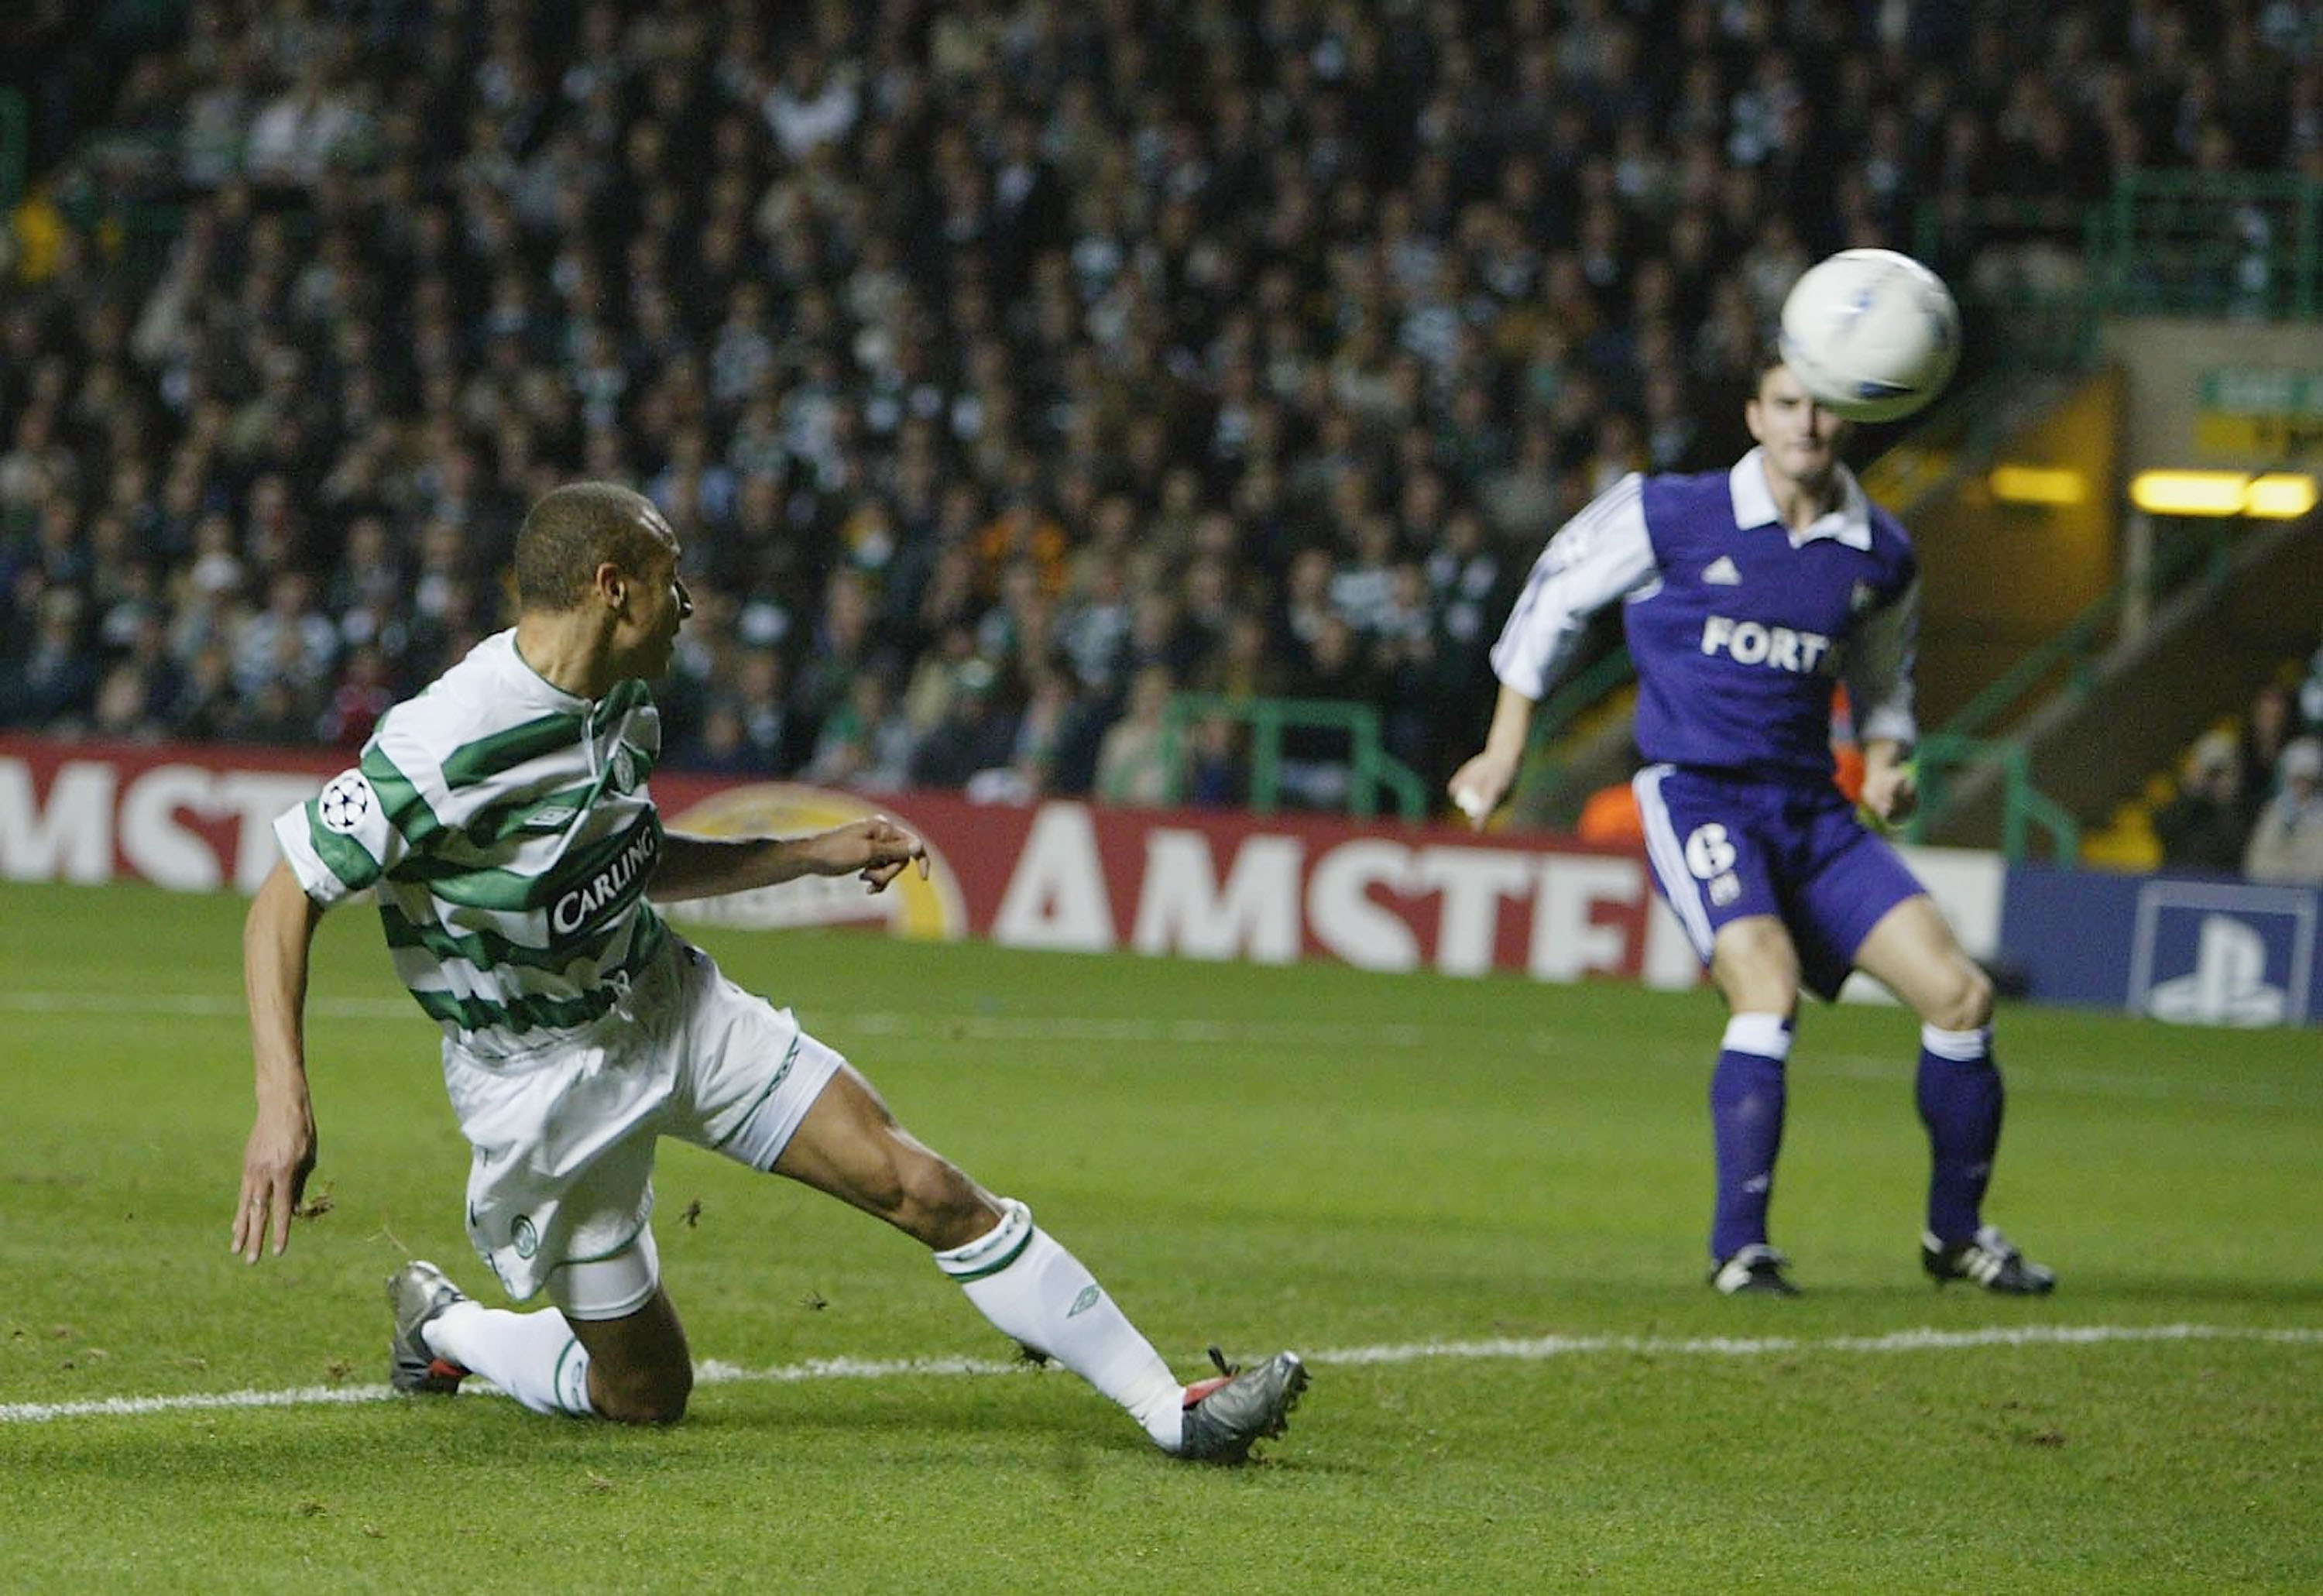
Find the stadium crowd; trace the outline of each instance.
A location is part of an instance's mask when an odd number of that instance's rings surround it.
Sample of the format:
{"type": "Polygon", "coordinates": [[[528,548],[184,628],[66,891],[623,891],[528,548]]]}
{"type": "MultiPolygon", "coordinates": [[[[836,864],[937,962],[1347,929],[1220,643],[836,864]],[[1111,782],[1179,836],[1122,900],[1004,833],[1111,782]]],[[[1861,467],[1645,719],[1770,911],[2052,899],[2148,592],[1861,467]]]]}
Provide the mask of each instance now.
{"type": "Polygon", "coordinates": [[[2207,732],[2188,750],[2174,793],[2152,818],[2164,864],[2172,867],[2244,875],[2255,881],[2323,885],[2323,648],[2318,648],[2304,679],[2294,687],[2280,680],[2263,683],[2238,720],[2207,732]]]}
{"type": "MultiPolygon", "coordinates": [[[[0,325],[0,726],[101,736],[361,744],[373,717],[502,623],[513,527],[547,486],[584,473],[639,485],[681,530],[697,613],[663,698],[668,766],[849,784],[1232,800],[1242,777],[1231,728],[1202,728],[1181,771],[1166,766],[1160,708],[1173,689],[1372,702],[1394,751],[1435,785],[1477,736],[1492,695],[1483,653],[1541,537],[1622,472],[1722,464],[1755,339],[1789,282],[1821,252],[1859,243],[1911,248],[1914,216],[1992,196],[2092,197],[2132,165],[2323,170],[2323,76],[2312,10],[2293,4],[1957,0],[1095,0],[749,1],[118,0],[103,7],[33,6],[16,40],[43,161],[13,227],[0,325]]],[[[1303,793],[1329,799],[1334,749],[1307,745],[1303,793]]]]}

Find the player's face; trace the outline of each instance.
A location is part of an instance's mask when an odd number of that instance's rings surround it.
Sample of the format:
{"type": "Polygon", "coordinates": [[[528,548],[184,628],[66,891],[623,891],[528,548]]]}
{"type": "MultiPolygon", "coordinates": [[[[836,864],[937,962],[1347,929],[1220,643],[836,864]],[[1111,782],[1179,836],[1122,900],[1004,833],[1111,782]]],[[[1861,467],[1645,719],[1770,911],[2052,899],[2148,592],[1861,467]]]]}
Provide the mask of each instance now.
{"type": "Polygon", "coordinates": [[[1828,480],[1837,463],[1837,447],[1847,423],[1813,399],[1786,366],[1777,366],[1763,374],[1757,395],[1746,404],[1746,422],[1752,437],[1763,447],[1768,468],[1787,479],[1817,487],[1828,480]]]}
{"type": "Polygon", "coordinates": [[[638,574],[636,590],[617,635],[617,647],[624,656],[625,674],[651,679],[664,674],[671,663],[679,629],[693,610],[693,600],[676,569],[679,551],[675,536],[656,514],[647,524],[663,547],[638,574]]]}

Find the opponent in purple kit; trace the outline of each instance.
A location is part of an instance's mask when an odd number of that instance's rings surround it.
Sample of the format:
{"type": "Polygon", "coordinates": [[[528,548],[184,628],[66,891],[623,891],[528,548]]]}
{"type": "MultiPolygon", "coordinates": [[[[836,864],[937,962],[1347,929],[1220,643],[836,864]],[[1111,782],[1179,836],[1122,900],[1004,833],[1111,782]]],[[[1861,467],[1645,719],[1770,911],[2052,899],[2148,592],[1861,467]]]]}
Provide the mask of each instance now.
{"type": "Polygon", "coordinates": [[[1491,656],[1501,685],[1485,748],[1455,774],[1449,790],[1479,825],[1512,784],[1536,703],[1570,660],[1590,615],[1620,600],[1639,682],[1635,738],[1648,764],[1634,777],[1653,873],[1731,1011],[1710,1090],[1718,1172],[1710,1281],[1722,1293],[1793,1294],[1786,1258],[1768,1243],[1768,1212],[1784,1121],[1786,1061],[1802,983],[1828,1000],[1854,968],[1891,987],[1923,1020],[1916,1100],[1933,1150],[1922,1262],[1936,1280],[1968,1280],[1996,1292],[2040,1295],[2053,1289],[2053,1271],[2028,1261],[1980,1215],[2002,1119],[2003,1089],[1991,1048],[1992,987],[1896,853],[1860,823],[1833,783],[1829,720],[1834,680],[1847,684],[1866,758],[1861,803],[1885,822],[1907,817],[1917,796],[1907,755],[1915,734],[1911,677],[1917,615],[1917,560],[1899,523],[1870,502],[1836,453],[1846,423],[1814,402],[1776,356],[1768,357],[1744,417],[1757,446],[1726,472],[1624,477],[1561,528],[1541,554],[1491,656]]]}

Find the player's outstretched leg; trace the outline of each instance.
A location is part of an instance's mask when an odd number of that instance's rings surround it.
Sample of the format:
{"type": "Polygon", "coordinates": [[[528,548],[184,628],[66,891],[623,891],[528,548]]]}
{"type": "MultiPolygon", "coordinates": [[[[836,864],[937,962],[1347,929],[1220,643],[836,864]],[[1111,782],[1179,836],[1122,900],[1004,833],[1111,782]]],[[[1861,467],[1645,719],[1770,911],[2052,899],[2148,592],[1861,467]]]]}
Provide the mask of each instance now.
{"type": "Polygon", "coordinates": [[[1027,1348],[1071,1370],[1129,1411],[1162,1449],[1195,1461],[1240,1463],[1258,1438],[1280,1434],[1308,1376],[1297,1355],[1285,1352],[1250,1370],[1224,1375],[1184,1386],[1079,1261],[1035,1224],[1024,1203],[1002,1197],[1000,1224],[964,1246],[935,1253],[935,1261],[996,1326],[1027,1348]]]}
{"type": "Polygon", "coordinates": [[[488,1378],[523,1406],[534,1411],[583,1416],[594,1413],[588,1393],[589,1358],[561,1313],[552,1309],[528,1313],[487,1309],[469,1298],[432,1262],[413,1260],[387,1279],[387,1295],[394,1322],[390,1364],[391,1384],[406,1393],[450,1393],[471,1371],[488,1378]]]}
{"type": "MultiPolygon", "coordinates": [[[[841,1198],[930,1245],[937,1265],[997,1329],[1036,1354],[1060,1363],[1127,1410],[1161,1448],[1184,1456],[1189,1411],[1217,1399],[1208,1388],[1189,1390],[1078,1259],[1039,1227],[1023,1203],[995,1197],[899,1126],[874,1088],[851,1065],[840,1065],[775,1161],[775,1171],[841,1198]]],[[[1272,1377],[1240,1376],[1247,1384],[1195,1424],[1198,1430],[1215,1418],[1230,1437],[1214,1449],[1243,1456],[1258,1433],[1277,1431],[1305,1374],[1296,1359],[1283,1353],[1264,1367],[1281,1370],[1272,1377]],[[1286,1394],[1261,1399],[1270,1382],[1286,1394]]]]}

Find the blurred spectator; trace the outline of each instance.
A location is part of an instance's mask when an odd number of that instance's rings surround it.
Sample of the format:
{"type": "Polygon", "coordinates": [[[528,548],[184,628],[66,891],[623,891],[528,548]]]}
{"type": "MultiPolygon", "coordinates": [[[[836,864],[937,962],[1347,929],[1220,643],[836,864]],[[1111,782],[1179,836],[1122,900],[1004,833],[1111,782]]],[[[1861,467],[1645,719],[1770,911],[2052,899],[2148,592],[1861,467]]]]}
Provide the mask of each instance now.
{"type": "MultiPolygon", "coordinates": [[[[1285,729],[1281,740],[1281,782],[1285,799],[1299,806],[1326,809],[1342,807],[1351,792],[1354,774],[1351,734],[1337,726],[1291,726],[1285,729]]],[[[1343,616],[1332,614],[1323,619],[1303,669],[1291,676],[1288,684],[1290,698],[1375,703],[1382,698],[1383,679],[1352,624],[1343,616]]]]}
{"type": "Polygon", "coordinates": [[[235,680],[245,696],[256,697],[268,683],[280,682],[294,684],[302,692],[328,682],[340,648],[337,629],[313,602],[313,581],[301,570],[277,571],[270,582],[267,607],[243,621],[234,637],[235,680]]]}
{"type": "Polygon", "coordinates": [[[1231,807],[1247,803],[1250,796],[1244,729],[1229,717],[1207,715],[1193,722],[1185,773],[1185,802],[1191,806],[1205,808],[1231,807]]]}
{"type": "Polygon", "coordinates": [[[324,707],[316,727],[317,738],[325,744],[350,750],[361,749],[379,719],[396,700],[390,663],[384,651],[374,643],[357,644],[347,655],[345,667],[324,707]]]}
{"type": "Polygon", "coordinates": [[[973,771],[962,785],[970,801],[1026,803],[1055,789],[1059,756],[1074,729],[1079,702],[1075,681],[1070,671],[1052,659],[1040,656],[1028,663],[1024,700],[1014,720],[1005,764],[973,771]]]}
{"type": "Polygon", "coordinates": [[[684,743],[673,749],[669,763],[673,768],[710,775],[756,776],[773,774],[749,739],[747,718],[740,704],[731,696],[721,694],[711,699],[703,710],[698,727],[684,743]]]}
{"type": "Polygon", "coordinates": [[[54,586],[39,595],[34,638],[23,664],[9,674],[14,680],[0,680],[0,725],[40,730],[74,730],[84,725],[93,707],[98,680],[96,666],[82,637],[83,598],[76,589],[54,586]]]}
{"type": "Polygon", "coordinates": [[[1126,709],[1106,732],[1097,762],[1095,788],[1097,798],[1107,803],[1152,807],[1169,803],[1178,795],[1179,781],[1171,756],[1173,751],[1164,732],[1163,715],[1175,687],[1166,668],[1156,665],[1140,671],[1132,684],[1126,709]]]}
{"type": "Polygon", "coordinates": [[[2267,801],[2252,829],[2243,861],[2244,875],[2257,882],[2298,885],[2323,885],[2323,741],[2302,736],[2285,747],[2275,770],[2279,790],[2267,801]]]}
{"type": "Polygon", "coordinates": [[[2153,814],[2153,829],[2162,846],[2162,863],[2172,869],[2195,869],[2231,874],[2241,870],[2252,818],[2245,802],[2245,782],[2238,743],[2227,731],[2211,731],[2198,739],[2190,753],[2178,793],[2153,814]]]}
{"type": "Polygon", "coordinates": [[[954,688],[941,716],[918,741],[909,772],[914,784],[962,789],[976,773],[1007,766],[1014,753],[1017,715],[1002,691],[997,671],[985,659],[971,656],[959,667],[954,688]]]}
{"type": "Polygon", "coordinates": [[[2241,738],[2241,766],[2246,774],[2245,793],[2246,815],[2254,819],[2280,778],[2282,757],[2296,734],[2293,698],[2289,689],[2279,682],[2268,681],[2255,690],[2243,725],[2241,738]]]}
{"type": "Polygon", "coordinates": [[[192,657],[182,686],[169,706],[166,726],[171,736],[197,740],[241,740],[245,738],[246,711],[233,679],[231,654],[223,643],[212,642],[200,648],[192,657]]]}
{"type": "MultiPolygon", "coordinates": [[[[791,773],[802,763],[804,729],[787,695],[788,674],[784,656],[773,648],[760,647],[742,651],[733,674],[732,704],[740,720],[742,736],[750,751],[751,766],[761,773],[780,775],[791,773]]],[[[884,680],[877,672],[860,672],[856,682],[884,680]]]]}
{"type": "Polygon", "coordinates": [[[877,672],[864,672],[852,680],[848,701],[823,721],[813,756],[801,775],[808,783],[847,786],[868,793],[894,792],[906,784],[914,742],[908,723],[896,705],[886,677],[877,672]]]}

